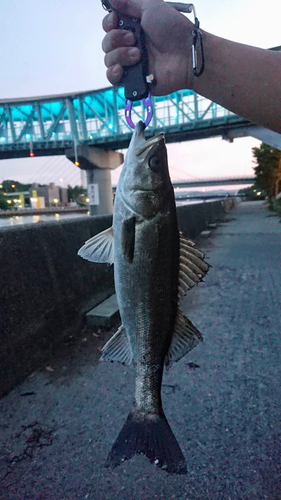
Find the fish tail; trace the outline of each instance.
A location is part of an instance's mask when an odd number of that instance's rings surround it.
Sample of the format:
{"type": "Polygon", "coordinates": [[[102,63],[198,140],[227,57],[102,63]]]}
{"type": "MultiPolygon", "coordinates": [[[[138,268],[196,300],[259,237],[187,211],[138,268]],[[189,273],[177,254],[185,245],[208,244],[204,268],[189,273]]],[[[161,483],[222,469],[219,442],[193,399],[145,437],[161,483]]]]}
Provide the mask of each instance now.
{"type": "Polygon", "coordinates": [[[187,469],[185,459],[178,443],[162,410],[159,414],[146,415],[134,409],[130,412],[124,425],[108,456],[105,466],[109,468],[114,468],[137,454],[145,454],[151,463],[155,463],[160,468],[171,474],[187,474],[187,469]]]}

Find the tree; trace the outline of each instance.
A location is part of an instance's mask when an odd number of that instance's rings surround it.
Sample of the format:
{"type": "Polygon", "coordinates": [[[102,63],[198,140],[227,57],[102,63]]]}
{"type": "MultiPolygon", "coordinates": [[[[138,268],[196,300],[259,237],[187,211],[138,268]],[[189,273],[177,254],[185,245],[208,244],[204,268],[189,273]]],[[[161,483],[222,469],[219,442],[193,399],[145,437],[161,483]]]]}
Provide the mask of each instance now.
{"type": "Polygon", "coordinates": [[[240,195],[244,199],[249,201],[264,200],[266,195],[265,191],[263,191],[260,189],[258,189],[254,184],[253,186],[247,187],[239,190],[238,195],[240,195]]]}
{"type": "Polygon", "coordinates": [[[79,196],[81,195],[85,195],[87,194],[87,190],[80,186],[77,186],[71,187],[69,184],[67,188],[68,194],[68,198],[70,201],[74,201],[79,202],[79,196]]]}
{"type": "Polygon", "coordinates": [[[275,195],[276,188],[276,184],[278,181],[278,172],[280,161],[281,155],[280,151],[262,142],[261,146],[252,148],[253,154],[256,160],[257,166],[254,168],[256,176],[255,185],[258,188],[265,191],[267,195],[270,199],[275,195]]]}
{"type": "Polygon", "coordinates": [[[32,184],[23,184],[18,181],[10,180],[4,180],[1,184],[2,186],[1,191],[9,193],[15,192],[19,192],[28,191],[31,185],[32,184]]]}
{"type": "Polygon", "coordinates": [[[11,207],[9,206],[7,198],[1,193],[0,194],[0,210],[5,210],[9,208],[11,207]]]}

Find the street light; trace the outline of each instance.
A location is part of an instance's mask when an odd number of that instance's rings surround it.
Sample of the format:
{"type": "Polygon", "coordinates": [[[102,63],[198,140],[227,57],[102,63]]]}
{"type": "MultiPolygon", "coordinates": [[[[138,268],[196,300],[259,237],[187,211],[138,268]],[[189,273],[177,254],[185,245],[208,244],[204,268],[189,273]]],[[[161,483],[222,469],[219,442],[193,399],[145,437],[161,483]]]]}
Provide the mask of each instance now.
{"type": "Polygon", "coordinates": [[[34,157],[33,147],[32,140],[29,144],[30,151],[29,155],[30,157],[34,157]]]}

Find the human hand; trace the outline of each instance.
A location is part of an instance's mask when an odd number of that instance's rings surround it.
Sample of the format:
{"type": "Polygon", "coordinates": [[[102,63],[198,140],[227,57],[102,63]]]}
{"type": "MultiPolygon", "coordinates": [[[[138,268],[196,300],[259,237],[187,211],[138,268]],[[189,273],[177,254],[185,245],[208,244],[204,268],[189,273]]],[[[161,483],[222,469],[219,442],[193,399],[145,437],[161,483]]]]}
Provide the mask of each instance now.
{"type": "MultiPolygon", "coordinates": [[[[154,75],[157,84],[151,86],[151,93],[158,95],[166,95],[174,91],[185,88],[191,88],[191,80],[192,72],[191,57],[192,33],[193,25],[188,19],[162,0],[110,0],[112,7],[119,12],[129,16],[141,19],[141,25],[145,35],[145,41],[149,64],[149,73],[154,75]]],[[[135,65],[141,58],[141,52],[134,45],[136,41],[133,33],[127,30],[116,29],[118,24],[118,19],[116,13],[112,12],[103,19],[103,27],[106,32],[102,45],[105,54],[105,64],[107,68],[107,79],[114,85],[121,84],[125,66],[135,65]]]]}

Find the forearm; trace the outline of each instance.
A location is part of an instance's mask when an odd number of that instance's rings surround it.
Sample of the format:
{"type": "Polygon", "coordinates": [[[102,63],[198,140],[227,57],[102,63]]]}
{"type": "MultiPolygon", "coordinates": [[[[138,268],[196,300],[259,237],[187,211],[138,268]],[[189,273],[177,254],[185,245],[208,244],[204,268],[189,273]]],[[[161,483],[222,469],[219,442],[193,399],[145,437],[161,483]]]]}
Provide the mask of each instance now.
{"type": "MultiPolygon", "coordinates": [[[[237,114],[257,124],[281,133],[281,53],[257,48],[229,41],[212,35],[203,31],[203,41],[205,57],[205,70],[200,77],[195,77],[192,72],[191,51],[193,24],[185,17],[161,0],[111,0],[112,5],[124,13],[141,19],[142,27],[146,36],[146,46],[149,59],[149,71],[155,75],[156,85],[150,91],[155,95],[165,95],[176,90],[186,88],[191,89],[237,114]]],[[[108,68],[107,75],[110,82],[115,85],[120,83],[123,75],[124,67],[132,65],[139,61],[141,54],[136,47],[134,57],[129,51],[136,42],[132,33],[130,42],[125,39],[126,31],[117,30],[118,17],[112,13],[104,19],[104,28],[107,33],[103,42],[103,48],[106,54],[105,63],[108,68]]]]}
{"type": "Polygon", "coordinates": [[[253,122],[281,133],[281,53],[257,48],[222,39],[203,31],[203,39],[205,58],[205,70],[200,77],[193,76],[188,84],[193,90],[239,115],[253,122]]]}

